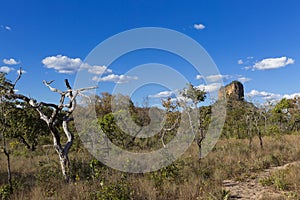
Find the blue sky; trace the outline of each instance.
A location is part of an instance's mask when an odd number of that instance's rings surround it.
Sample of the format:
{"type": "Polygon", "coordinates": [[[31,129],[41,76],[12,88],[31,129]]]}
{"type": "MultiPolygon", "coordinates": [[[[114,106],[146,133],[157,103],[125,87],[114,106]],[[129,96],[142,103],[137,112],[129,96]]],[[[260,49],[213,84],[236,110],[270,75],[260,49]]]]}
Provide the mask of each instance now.
{"type": "MultiPolygon", "coordinates": [[[[166,52],[154,50],[137,51],[121,57],[110,66],[100,65],[94,65],[84,62],[85,58],[99,43],[116,34],[133,28],[150,27],[160,27],[175,30],[187,35],[201,44],[215,62],[222,76],[205,77],[211,80],[222,78],[224,85],[234,80],[239,80],[244,83],[245,93],[255,101],[276,100],[285,97],[292,97],[300,92],[299,66],[300,54],[300,2],[296,0],[274,0],[270,1],[254,0],[238,0],[218,1],[214,0],[174,1],[157,0],[149,1],[144,0],[94,1],[80,1],[72,0],[66,1],[54,0],[48,1],[18,0],[3,0],[0,4],[1,8],[0,17],[0,71],[8,73],[8,77],[13,80],[17,77],[17,69],[21,66],[25,72],[17,87],[19,92],[41,100],[55,102],[57,97],[53,94],[42,84],[42,80],[55,80],[54,86],[64,89],[63,79],[67,78],[74,84],[79,65],[84,64],[96,75],[104,73],[95,83],[99,85],[99,92],[106,91],[110,92],[116,84],[130,84],[139,78],[124,75],[127,71],[140,64],[153,62],[165,64],[175,68],[196,86],[204,86],[208,90],[217,89],[211,85],[205,85],[200,75],[191,70],[187,62],[166,52]]],[[[139,90],[135,94],[136,101],[140,101],[144,96],[150,96],[155,104],[160,102],[159,97],[167,96],[167,88],[149,85],[139,90]]]]}

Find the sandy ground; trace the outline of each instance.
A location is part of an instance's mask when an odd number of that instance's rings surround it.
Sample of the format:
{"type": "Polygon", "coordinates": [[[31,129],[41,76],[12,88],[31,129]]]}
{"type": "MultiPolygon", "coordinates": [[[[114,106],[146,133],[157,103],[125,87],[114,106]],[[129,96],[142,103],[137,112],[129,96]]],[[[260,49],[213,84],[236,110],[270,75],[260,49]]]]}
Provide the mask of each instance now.
{"type": "Polygon", "coordinates": [[[263,186],[259,181],[259,180],[264,178],[269,177],[272,172],[277,170],[284,169],[292,165],[299,165],[300,163],[300,162],[292,162],[294,163],[289,163],[283,166],[273,167],[269,169],[267,169],[259,173],[255,173],[251,178],[249,178],[243,181],[225,180],[223,182],[223,186],[226,191],[230,191],[230,195],[229,199],[251,200],[283,200],[287,199],[287,197],[283,191],[277,191],[272,187],[267,186],[263,186]]]}

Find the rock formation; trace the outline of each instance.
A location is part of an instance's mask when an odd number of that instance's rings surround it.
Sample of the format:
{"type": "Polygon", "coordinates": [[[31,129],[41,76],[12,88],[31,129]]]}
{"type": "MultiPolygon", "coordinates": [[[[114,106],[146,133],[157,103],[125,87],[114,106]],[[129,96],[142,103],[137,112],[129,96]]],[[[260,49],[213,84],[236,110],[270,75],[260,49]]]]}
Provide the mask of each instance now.
{"type": "Polygon", "coordinates": [[[229,84],[223,87],[222,86],[218,92],[218,99],[221,100],[225,100],[223,99],[230,100],[243,101],[244,99],[244,88],[242,83],[238,81],[234,81],[229,84]]]}

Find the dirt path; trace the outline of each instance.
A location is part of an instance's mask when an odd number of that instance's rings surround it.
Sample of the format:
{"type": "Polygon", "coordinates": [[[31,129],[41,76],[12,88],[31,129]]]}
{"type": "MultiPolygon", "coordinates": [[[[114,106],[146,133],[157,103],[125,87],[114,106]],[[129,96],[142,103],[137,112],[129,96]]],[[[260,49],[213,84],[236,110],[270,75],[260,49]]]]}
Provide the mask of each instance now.
{"type": "Polygon", "coordinates": [[[295,165],[300,163],[298,162],[292,162],[294,163],[289,163],[283,166],[273,167],[269,169],[267,169],[259,173],[257,173],[253,174],[252,178],[249,178],[244,181],[224,180],[223,183],[224,188],[226,191],[230,191],[230,198],[228,199],[253,200],[270,200],[268,199],[277,200],[283,200],[287,198],[285,194],[285,192],[279,191],[275,191],[274,187],[262,186],[262,185],[259,181],[259,180],[270,176],[273,171],[284,169],[292,165],[295,165]]]}

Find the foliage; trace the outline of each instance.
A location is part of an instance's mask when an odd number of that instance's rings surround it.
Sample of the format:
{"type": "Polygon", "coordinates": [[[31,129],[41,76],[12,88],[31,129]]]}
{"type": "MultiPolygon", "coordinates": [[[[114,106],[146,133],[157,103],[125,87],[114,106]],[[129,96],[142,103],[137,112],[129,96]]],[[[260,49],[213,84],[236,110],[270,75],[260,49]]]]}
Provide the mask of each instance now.
{"type": "Polygon", "coordinates": [[[118,182],[107,185],[104,184],[101,189],[101,191],[96,193],[96,198],[99,200],[125,200],[130,199],[130,188],[128,183],[123,179],[119,181],[118,182]]]}
{"type": "Polygon", "coordinates": [[[265,178],[260,180],[260,183],[265,186],[265,185],[269,186],[274,185],[274,187],[278,190],[288,190],[289,188],[289,186],[287,182],[286,181],[286,175],[285,171],[279,170],[281,171],[275,172],[277,173],[272,174],[272,176],[265,178]]]}
{"type": "Polygon", "coordinates": [[[7,184],[0,187],[0,198],[3,200],[4,200],[8,199],[11,193],[10,186],[7,184]]]}
{"type": "MultiPolygon", "coordinates": [[[[132,151],[148,151],[164,147],[176,134],[181,118],[181,113],[184,108],[191,113],[195,113],[198,118],[191,123],[196,133],[196,140],[183,156],[171,165],[157,171],[144,174],[128,174],[117,172],[105,166],[86,152],[76,132],[73,122],[68,123],[70,132],[75,133],[74,145],[75,149],[71,164],[73,184],[66,185],[61,183],[61,175],[56,162],[45,162],[54,158],[51,153],[46,156],[39,152],[33,152],[26,158],[21,152],[24,146],[29,149],[39,151],[42,144],[48,144],[52,139],[46,124],[39,118],[39,114],[27,104],[6,98],[5,94],[11,90],[13,83],[6,79],[5,74],[0,73],[0,86],[2,98],[0,104],[4,111],[0,115],[2,129],[0,140],[2,149],[6,148],[8,153],[15,152],[12,156],[13,175],[17,174],[16,179],[27,177],[31,177],[31,180],[24,180],[29,188],[24,189],[20,188],[15,194],[11,194],[4,179],[7,174],[1,172],[7,169],[0,165],[1,179],[0,198],[7,199],[14,195],[24,194],[27,198],[31,198],[31,194],[37,193],[34,199],[43,199],[47,197],[67,199],[85,198],[100,199],[205,199],[213,198],[218,199],[229,199],[229,191],[222,190],[221,181],[228,178],[242,179],[251,172],[279,165],[289,161],[299,159],[299,137],[298,133],[300,126],[300,101],[298,97],[291,99],[283,99],[275,105],[262,106],[244,101],[227,101],[227,115],[221,139],[211,153],[199,163],[197,161],[198,147],[201,151],[201,141],[205,138],[211,119],[212,106],[199,106],[206,99],[206,92],[190,84],[182,90],[182,96],[186,98],[186,102],[175,102],[170,98],[161,102],[164,109],[156,108],[152,110],[155,114],[166,113],[162,130],[154,136],[147,138],[141,138],[129,134],[124,130],[130,130],[138,134],[138,130],[145,127],[151,123],[148,106],[141,107],[134,105],[130,98],[126,96],[103,93],[95,98],[95,107],[82,108],[82,120],[85,120],[84,109],[96,109],[97,117],[92,123],[88,123],[89,127],[84,127],[82,135],[88,138],[91,130],[101,129],[114,144],[132,151]],[[259,142],[255,139],[254,135],[259,135],[264,138],[264,149],[259,149],[259,142]],[[114,101],[118,99],[115,103],[126,103],[128,110],[115,108],[114,101]],[[116,117],[124,117],[124,125],[116,124],[116,117]],[[129,126],[130,122],[135,122],[137,128],[131,130],[129,126]],[[251,139],[251,151],[247,146],[247,138],[251,139]],[[24,165],[29,165],[28,169],[23,169],[24,165]],[[5,148],[2,142],[6,139],[5,148]],[[73,198],[72,194],[78,194],[73,198]],[[294,133],[294,135],[284,135],[294,133]],[[286,138],[290,138],[288,142],[286,138]]],[[[278,190],[300,190],[296,183],[299,183],[299,177],[293,181],[293,177],[297,177],[297,171],[292,172],[286,171],[275,174],[268,178],[261,180],[261,184],[272,185],[278,190]]],[[[57,115],[58,125],[63,121],[66,111],[63,111],[57,115]]],[[[53,109],[46,107],[41,107],[42,111],[48,115],[52,113],[53,109]]],[[[1,153],[0,164],[5,162],[1,153]]],[[[59,133],[63,131],[61,127],[56,127],[59,133]]],[[[17,195],[11,199],[23,199],[17,195]]],[[[61,140],[66,140],[66,136],[62,136],[61,140]]]]}

